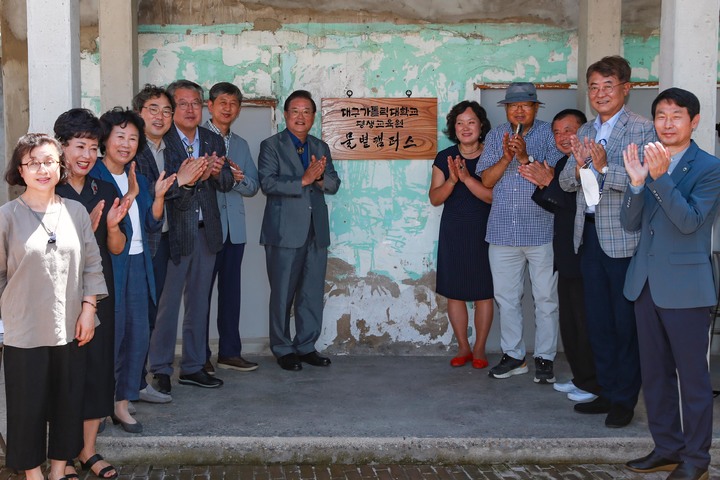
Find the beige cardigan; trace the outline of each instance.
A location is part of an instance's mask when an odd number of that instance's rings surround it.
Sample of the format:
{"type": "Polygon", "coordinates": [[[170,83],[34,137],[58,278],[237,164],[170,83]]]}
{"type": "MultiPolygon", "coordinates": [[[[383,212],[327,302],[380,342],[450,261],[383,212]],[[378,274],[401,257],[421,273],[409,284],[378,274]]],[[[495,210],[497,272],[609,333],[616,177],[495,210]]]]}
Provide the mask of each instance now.
{"type": "Polygon", "coordinates": [[[0,310],[5,328],[4,345],[21,348],[32,348],[42,346],[58,346],[73,342],[76,322],[81,311],[83,295],[97,295],[98,300],[107,296],[107,288],[103,277],[100,253],[92,229],[89,216],[84,206],[78,202],[61,198],[59,203],[46,213],[39,213],[40,217],[47,215],[49,220],[43,222],[50,229],[56,228],[57,243],[48,244],[48,235],[32,212],[17,199],[0,206],[0,310]],[[59,209],[60,217],[55,216],[59,209]]]}

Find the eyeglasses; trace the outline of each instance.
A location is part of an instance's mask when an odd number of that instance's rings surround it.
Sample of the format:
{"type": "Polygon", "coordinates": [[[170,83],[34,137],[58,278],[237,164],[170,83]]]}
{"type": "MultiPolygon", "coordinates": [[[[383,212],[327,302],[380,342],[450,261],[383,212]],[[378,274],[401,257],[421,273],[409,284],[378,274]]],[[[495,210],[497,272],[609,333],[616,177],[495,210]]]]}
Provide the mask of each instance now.
{"type": "Polygon", "coordinates": [[[37,161],[33,161],[26,163],[22,163],[21,165],[27,168],[29,172],[33,173],[37,173],[42,165],[48,170],[52,170],[56,165],[61,162],[54,160],[46,160],[42,162],[37,161]]]}
{"type": "Polygon", "coordinates": [[[157,115],[161,113],[163,117],[168,118],[173,115],[173,111],[170,107],[166,107],[162,108],[156,105],[146,106],[141,108],[147,109],[151,115],[157,115]]]}
{"type": "Polygon", "coordinates": [[[193,108],[191,109],[199,109],[202,107],[202,103],[198,101],[193,101],[191,102],[178,102],[177,105],[177,109],[182,110],[186,110],[191,107],[193,108]]]}
{"type": "Polygon", "coordinates": [[[292,109],[288,111],[289,115],[293,117],[297,117],[301,115],[304,116],[310,116],[313,114],[312,110],[308,109],[304,109],[300,110],[301,109],[292,109]]]}
{"type": "Polygon", "coordinates": [[[506,107],[509,111],[516,111],[521,110],[525,111],[526,110],[530,110],[534,108],[536,104],[534,103],[515,103],[511,104],[507,104],[506,107]]]}
{"type": "Polygon", "coordinates": [[[591,95],[597,95],[601,90],[604,94],[608,95],[612,93],[616,87],[617,87],[625,84],[629,82],[623,82],[613,85],[608,85],[600,86],[594,85],[589,87],[588,90],[591,95]]]}

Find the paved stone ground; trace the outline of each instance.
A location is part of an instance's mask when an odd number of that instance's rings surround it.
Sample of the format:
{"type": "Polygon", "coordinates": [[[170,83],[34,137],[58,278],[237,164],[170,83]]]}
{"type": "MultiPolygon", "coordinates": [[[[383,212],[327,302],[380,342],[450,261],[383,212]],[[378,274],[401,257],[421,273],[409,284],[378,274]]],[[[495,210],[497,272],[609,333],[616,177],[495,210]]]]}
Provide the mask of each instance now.
{"type": "MultiPolygon", "coordinates": [[[[487,465],[454,465],[450,466],[428,465],[336,465],[327,466],[297,465],[277,465],[255,466],[247,465],[154,467],[147,465],[121,465],[119,480],[367,480],[371,479],[386,480],[486,480],[525,479],[570,479],[574,480],[591,479],[607,480],[620,479],[664,480],[668,474],[664,472],[649,474],[636,474],[619,465],[511,465],[507,464],[487,465]]],[[[0,471],[0,480],[24,479],[24,475],[17,475],[3,467],[0,471]]],[[[720,479],[720,469],[716,466],[711,466],[711,479],[720,479]]],[[[81,472],[80,480],[92,480],[97,479],[93,475],[81,472]]]]}

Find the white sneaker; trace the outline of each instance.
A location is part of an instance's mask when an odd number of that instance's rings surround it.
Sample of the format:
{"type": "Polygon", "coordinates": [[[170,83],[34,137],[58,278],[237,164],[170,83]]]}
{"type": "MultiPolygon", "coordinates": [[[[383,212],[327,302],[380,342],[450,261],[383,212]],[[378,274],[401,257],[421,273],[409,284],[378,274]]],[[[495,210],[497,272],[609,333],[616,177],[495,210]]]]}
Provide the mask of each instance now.
{"type": "Polygon", "coordinates": [[[572,381],[567,381],[569,382],[557,383],[557,382],[553,384],[553,387],[556,391],[564,393],[569,393],[574,391],[578,389],[577,388],[573,383],[572,381]]]}
{"type": "Polygon", "coordinates": [[[567,398],[572,401],[579,402],[585,402],[595,400],[597,396],[589,392],[576,388],[576,390],[567,394],[567,398]]]}
{"type": "Polygon", "coordinates": [[[149,383],[145,388],[139,391],[139,400],[150,403],[157,403],[159,404],[168,403],[172,401],[171,395],[162,393],[153,388],[149,383]]]}

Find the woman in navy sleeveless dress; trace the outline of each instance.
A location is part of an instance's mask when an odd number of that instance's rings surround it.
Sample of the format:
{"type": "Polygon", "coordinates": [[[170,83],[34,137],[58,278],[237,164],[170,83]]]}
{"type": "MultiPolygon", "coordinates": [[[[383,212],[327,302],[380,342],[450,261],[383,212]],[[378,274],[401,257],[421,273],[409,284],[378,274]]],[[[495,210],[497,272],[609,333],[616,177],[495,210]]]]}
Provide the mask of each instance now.
{"type": "Polygon", "coordinates": [[[447,117],[446,136],[456,144],[437,154],[433,167],[429,198],[434,206],[444,205],[439,234],[436,292],[448,299],[448,316],[458,343],[458,354],[450,361],[453,367],[462,366],[471,361],[474,368],[484,368],[488,365],[485,350],[485,345],[493,317],[493,288],[488,256],[488,247],[485,236],[492,195],[492,191],[482,185],[479,177],[475,175],[475,167],[483,149],[484,138],[491,127],[485,111],[477,102],[463,101],[452,108],[447,117]],[[471,350],[467,333],[468,328],[468,312],[466,302],[474,302],[474,320],[475,344],[471,350]]]}

